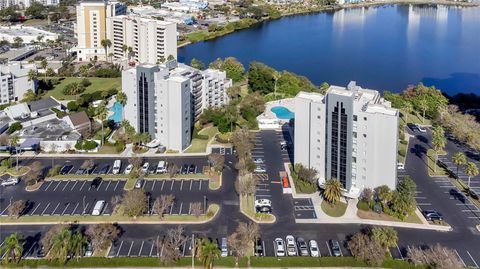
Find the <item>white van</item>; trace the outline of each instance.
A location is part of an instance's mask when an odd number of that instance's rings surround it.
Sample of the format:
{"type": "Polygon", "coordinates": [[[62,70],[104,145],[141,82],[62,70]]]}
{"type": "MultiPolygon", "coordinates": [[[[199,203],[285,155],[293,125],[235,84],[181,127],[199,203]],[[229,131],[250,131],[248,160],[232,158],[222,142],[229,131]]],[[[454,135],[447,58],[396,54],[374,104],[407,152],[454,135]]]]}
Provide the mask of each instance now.
{"type": "Polygon", "coordinates": [[[120,172],[121,166],[121,160],[115,160],[114,163],[112,171],[113,174],[118,174],[120,172]]]}
{"type": "Polygon", "coordinates": [[[227,238],[223,237],[221,241],[221,257],[227,257],[228,255],[227,242],[227,238]]]}
{"type": "Polygon", "coordinates": [[[92,212],[92,215],[95,216],[99,216],[103,210],[103,209],[105,205],[105,200],[101,200],[97,201],[92,212]]]}
{"type": "Polygon", "coordinates": [[[167,162],[163,161],[160,161],[158,164],[156,171],[157,174],[164,173],[166,173],[167,162]]]}

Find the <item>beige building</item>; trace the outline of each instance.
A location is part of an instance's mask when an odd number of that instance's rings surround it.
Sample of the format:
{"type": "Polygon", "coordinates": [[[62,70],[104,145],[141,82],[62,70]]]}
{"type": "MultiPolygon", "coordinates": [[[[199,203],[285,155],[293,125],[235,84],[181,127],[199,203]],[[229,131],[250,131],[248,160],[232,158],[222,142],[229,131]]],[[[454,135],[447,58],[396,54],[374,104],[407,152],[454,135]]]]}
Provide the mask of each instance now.
{"type": "Polygon", "coordinates": [[[107,38],[106,32],[107,24],[106,22],[107,18],[118,15],[122,15],[126,13],[127,6],[119,2],[109,1],[81,1],[76,8],[77,19],[75,28],[75,32],[78,42],[77,46],[72,50],[77,53],[77,61],[88,61],[95,57],[99,60],[105,60],[105,51],[101,44],[101,41],[107,38]]]}
{"type": "Polygon", "coordinates": [[[147,18],[143,18],[139,16],[130,16],[122,15],[107,18],[107,37],[112,43],[111,51],[115,59],[128,58],[130,53],[130,59],[143,64],[157,64],[163,58],[164,60],[171,56],[177,59],[177,46],[176,23],[147,18]],[[123,50],[128,47],[132,50],[123,50]]]}

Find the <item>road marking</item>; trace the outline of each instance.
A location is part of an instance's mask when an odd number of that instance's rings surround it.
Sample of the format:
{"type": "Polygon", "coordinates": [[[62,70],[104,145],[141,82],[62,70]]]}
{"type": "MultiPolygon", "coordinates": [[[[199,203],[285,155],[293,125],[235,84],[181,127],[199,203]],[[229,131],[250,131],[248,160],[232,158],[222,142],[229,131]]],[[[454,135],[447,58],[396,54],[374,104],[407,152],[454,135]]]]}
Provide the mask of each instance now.
{"type": "Polygon", "coordinates": [[[61,215],[63,216],[68,207],[69,207],[70,203],[67,203],[67,205],[63,211],[61,215]]]}
{"type": "Polygon", "coordinates": [[[86,182],[87,181],[84,181],[79,191],[81,191],[83,188],[86,182]]]}
{"type": "Polygon", "coordinates": [[[156,243],[152,242],[151,250],[150,251],[149,256],[152,256],[152,254],[154,246],[154,244],[156,243]]]}
{"type": "Polygon", "coordinates": [[[131,245],[128,252],[127,257],[130,257],[131,250],[133,246],[134,242],[132,241],[131,245]]]}
{"type": "Polygon", "coordinates": [[[175,182],[175,180],[172,180],[171,189],[172,190],[173,190],[173,186],[175,182]]]}
{"type": "Polygon", "coordinates": [[[469,219],[479,219],[480,221],[480,217],[466,217],[469,219]]]}
{"type": "Polygon", "coordinates": [[[6,210],[10,207],[10,203],[1,213],[0,215],[3,215],[5,211],[8,211],[6,210]]]}
{"type": "Polygon", "coordinates": [[[191,192],[193,181],[195,180],[190,180],[190,185],[189,189],[191,192]]]}
{"type": "Polygon", "coordinates": [[[102,180],[98,186],[96,190],[97,190],[97,192],[100,190],[101,186],[104,181],[102,180]]]}
{"type": "Polygon", "coordinates": [[[30,214],[30,216],[32,216],[36,210],[37,210],[41,203],[40,202],[30,214]]]}
{"type": "Polygon", "coordinates": [[[115,191],[117,187],[120,182],[121,181],[117,181],[116,186],[115,184],[114,191],[115,191]]]}
{"type": "Polygon", "coordinates": [[[192,203],[189,203],[189,208],[188,215],[192,214],[191,213],[191,207],[192,203]]]}
{"type": "Polygon", "coordinates": [[[178,215],[182,215],[183,202],[181,202],[180,207],[180,209],[178,215]]]}
{"type": "Polygon", "coordinates": [[[55,212],[59,206],[60,204],[60,202],[59,202],[52,213],[50,214],[53,215],[55,214],[55,212]]]}
{"type": "Polygon", "coordinates": [[[156,183],[156,180],[154,180],[152,186],[151,191],[153,191],[156,183]]]}
{"type": "Polygon", "coordinates": [[[65,181],[67,182],[63,188],[62,191],[64,191],[67,186],[68,186],[69,182],[70,181],[65,181]]]}
{"type": "Polygon", "coordinates": [[[433,204],[429,203],[417,203],[417,205],[422,206],[423,205],[424,206],[428,206],[433,204]]]}
{"type": "Polygon", "coordinates": [[[121,249],[123,244],[123,240],[122,240],[118,250],[117,251],[116,255],[118,258],[119,254],[119,253],[121,249]]]}
{"type": "Polygon", "coordinates": [[[48,208],[50,205],[50,204],[49,202],[41,214],[42,215],[44,215],[44,213],[48,208]]]}
{"type": "Polygon", "coordinates": [[[163,180],[162,182],[161,191],[162,191],[166,180],[163,180]]]}
{"type": "Polygon", "coordinates": [[[474,205],[470,203],[471,204],[462,203],[458,203],[455,205],[462,206],[474,206],[474,205]]]}
{"type": "Polygon", "coordinates": [[[75,181],[74,185],[72,186],[71,191],[73,191],[73,190],[77,184],[78,182],[79,181],[75,181]]]}
{"type": "Polygon", "coordinates": [[[164,244],[162,243],[161,251],[160,252],[160,256],[162,256],[164,247],[164,244]]]}
{"type": "Polygon", "coordinates": [[[33,254],[32,251],[32,250],[37,244],[37,242],[36,242],[33,244],[32,245],[26,253],[23,253],[23,255],[33,254]]]}
{"type": "Polygon", "coordinates": [[[185,256],[185,253],[187,241],[188,241],[190,240],[186,240],[184,243],[183,247],[183,251],[182,256],[185,256]]]}
{"type": "Polygon", "coordinates": [[[110,185],[112,181],[110,180],[109,180],[106,188],[105,191],[107,191],[107,190],[110,185]]]}
{"type": "Polygon", "coordinates": [[[173,202],[171,208],[170,206],[170,210],[169,214],[172,215],[172,212],[175,202],[173,202]]]}
{"type": "Polygon", "coordinates": [[[58,183],[53,190],[54,191],[56,191],[57,187],[64,181],[59,181],[58,183]]]}
{"type": "Polygon", "coordinates": [[[144,244],[144,240],[142,240],[141,248],[140,249],[138,254],[139,258],[141,256],[141,252],[143,248],[144,244]]]}
{"type": "Polygon", "coordinates": [[[184,180],[183,179],[181,180],[180,191],[183,189],[183,184],[184,180]]]}
{"type": "Polygon", "coordinates": [[[329,246],[328,241],[325,241],[326,245],[328,249],[330,257],[331,256],[333,256],[331,250],[329,246]]]}
{"type": "Polygon", "coordinates": [[[81,215],[85,215],[87,210],[86,210],[88,207],[89,203],[87,203],[83,209],[83,214],[81,215]]]}
{"type": "Polygon", "coordinates": [[[470,251],[466,251],[468,255],[474,263],[476,268],[480,268],[479,267],[478,265],[469,252],[470,251]]]}
{"type": "Polygon", "coordinates": [[[200,182],[199,186],[199,190],[201,190],[202,186],[203,180],[199,180],[199,184],[200,182]]]}
{"type": "Polygon", "coordinates": [[[465,268],[466,267],[467,267],[465,263],[461,257],[460,256],[456,249],[454,249],[454,251],[458,257],[461,261],[465,268]]]}
{"type": "Polygon", "coordinates": [[[44,191],[47,191],[54,181],[50,181],[50,184],[46,187],[44,191]]]}
{"type": "Polygon", "coordinates": [[[75,207],[70,215],[74,215],[75,211],[80,203],[77,203],[75,207]]]}

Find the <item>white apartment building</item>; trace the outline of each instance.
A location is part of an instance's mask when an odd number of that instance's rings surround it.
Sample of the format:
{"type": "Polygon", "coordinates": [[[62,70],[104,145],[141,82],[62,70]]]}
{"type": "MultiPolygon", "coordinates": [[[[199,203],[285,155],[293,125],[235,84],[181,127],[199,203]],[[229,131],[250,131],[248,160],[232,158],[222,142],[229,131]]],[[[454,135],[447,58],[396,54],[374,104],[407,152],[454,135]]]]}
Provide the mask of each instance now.
{"type": "Polygon", "coordinates": [[[59,0],[0,0],[0,9],[8,8],[9,7],[13,6],[17,6],[22,9],[25,9],[31,6],[32,3],[36,2],[40,3],[45,6],[55,6],[59,4],[59,0]]]}
{"type": "Polygon", "coordinates": [[[48,40],[55,41],[58,39],[58,34],[35,28],[36,27],[22,26],[0,26],[0,40],[5,40],[11,43],[14,43],[16,37],[20,37],[23,41],[24,44],[30,44],[36,41],[38,41],[38,37],[41,36],[43,37],[42,41],[45,42],[48,40]]]}
{"type": "Polygon", "coordinates": [[[0,64],[0,105],[20,101],[28,90],[36,91],[36,81],[29,80],[28,74],[30,70],[36,70],[36,66],[33,64],[7,63],[9,64],[0,64]]]}
{"type": "Polygon", "coordinates": [[[128,120],[138,133],[148,132],[152,139],[157,139],[165,148],[181,151],[185,150],[191,144],[192,126],[204,109],[211,106],[221,106],[227,102],[226,89],[231,86],[231,80],[226,78],[225,72],[213,70],[201,71],[183,64],[179,64],[175,61],[170,61],[164,64],[158,65],[145,64],[123,71],[122,76],[122,88],[126,95],[128,101],[124,108],[125,120],[128,120]]]}
{"type": "Polygon", "coordinates": [[[177,32],[176,23],[163,21],[154,19],[143,18],[137,15],[133,16],[121,15],[107,18],[107,38],[112,41],[112,46],[108,51],[113,53],[115,59],[129,58],[130,50],[124,50],[124,45],[132,48],[131,56],[136,62],[144,64],[158,64],[160,59],[167,59],[170,55],[177,59],[177,32]]]}
{"type": "Polygon", "coordinates": [[[106,22],[107,18],[118,15],[122,15],[126,13],[127,6],[119,2],[100,0],[102,1],[86,0],[79,3],[76,7],[76,14],[77,18],[75,28],[75,32],[78,42],[77,46],[71,50],[77,53],[77,61],[88,61],[96,57],[98,60],[105,60],[105,51],[101,44],[101,41],[107,38],[107,24],[106,22]]]}
{"type": "Polygon", "coordinates": [[[338,179],[345,190],[345,195],[349,197],[358,197],[364,188],[374,188],[385,184],[392,189],[396,188],[397,180],[396,168],[397,160],[398,120],[398,110],[391,108],[391,103],[383,99],[378,91],[360,88],[355,82],[350,82],[347,87],[330,86],[325,96],[317,93],[300,92],[295,99],[295,109],[294,156],[295,162],[317,170],[320,185],[332,178],[338,179]]]}

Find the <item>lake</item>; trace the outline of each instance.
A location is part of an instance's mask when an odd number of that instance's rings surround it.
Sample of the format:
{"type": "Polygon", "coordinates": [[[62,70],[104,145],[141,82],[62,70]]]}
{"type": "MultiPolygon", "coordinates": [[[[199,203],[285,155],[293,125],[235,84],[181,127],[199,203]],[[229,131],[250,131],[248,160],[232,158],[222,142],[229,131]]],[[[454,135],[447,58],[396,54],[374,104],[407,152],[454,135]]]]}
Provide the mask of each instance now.
{"type": "Polygon", "coordinates": [[[386,5],[375,7],[344,9],[344,10],[286,17],[278,20],[261,23],[251,28],[233,33],[214,40],[194,44],[178,49],[179,61],[189,63],[192,58],[196,58],[207,64],[219,57],[237,57],[247,68],[249,62],[255,60],[271,66],[279,70],[288,70],[307,77],[318,86],[323,80],[331,84],[344,86],[351,80],[356,80],[358,85],[368,88],[380,90],[400,91],[410,84],[421,82],[427,85],[433,85],[451,95],[460,92],[471,92],[480,94],[480,7],[454,7],[430,5],[386,5]]]}

